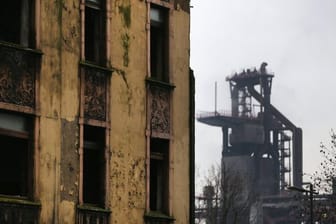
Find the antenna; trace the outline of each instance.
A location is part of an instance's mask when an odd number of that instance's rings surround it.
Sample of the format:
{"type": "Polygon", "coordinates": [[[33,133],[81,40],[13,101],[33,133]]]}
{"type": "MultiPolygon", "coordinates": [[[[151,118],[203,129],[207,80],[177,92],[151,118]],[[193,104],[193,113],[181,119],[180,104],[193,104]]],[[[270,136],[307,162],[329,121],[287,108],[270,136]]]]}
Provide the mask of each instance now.
{"type": "Polygon", "coordinates": [[[217,114],[217,80],[215,83],[215,114],[217,114]]]}

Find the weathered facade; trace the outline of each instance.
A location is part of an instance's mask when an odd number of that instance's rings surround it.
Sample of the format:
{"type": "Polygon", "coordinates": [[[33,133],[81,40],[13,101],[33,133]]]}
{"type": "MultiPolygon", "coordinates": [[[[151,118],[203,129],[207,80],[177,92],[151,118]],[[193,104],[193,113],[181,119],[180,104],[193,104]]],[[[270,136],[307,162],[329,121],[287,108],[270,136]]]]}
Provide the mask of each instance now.
{"type": "Polygon", "coordinates": [[[52,1],[30,0],[5,0],[0,10],[0,164],[0,223],[59,223],[100,224],[135,223],[171,223],[182,224],[191,223],[193,170],[193,78],[189,66],[189,29],[190,25],[189,0],[61,0],[52,1]]]}

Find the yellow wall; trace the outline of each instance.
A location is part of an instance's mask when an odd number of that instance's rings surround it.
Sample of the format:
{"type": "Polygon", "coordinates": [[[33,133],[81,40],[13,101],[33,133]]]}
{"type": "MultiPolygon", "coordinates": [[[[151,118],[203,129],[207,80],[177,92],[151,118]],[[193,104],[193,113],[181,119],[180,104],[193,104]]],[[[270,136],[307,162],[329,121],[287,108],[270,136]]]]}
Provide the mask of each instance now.
{"type": "MultiPolygon", "coordinates": [[[[40,20],[40,48],[43,52],[40,79],[40,121],[38,193],[42,205],[40,223],[74,223],[78,199],[79,163],[78,149],[79,141],[78,125],[79,107],[79,86],[80,34],[80,18],[79,1],[75,0],[41,1],[40,20]]],[[[111,1],[110,48],[111,56],[109,60],[114,70],[111,79],[110,115],[111,121],[110,146],[110,183],[108,203],[112,212],[110,223],[116,224],[121,223],[135,224],[144,223],[146,191],[146,140],[145,136],[146,124],[146,88],[145,81],[147,74],[147,66],[146,5],[145,1],[117,0],[111,1]],[[131,15],[130,24],[124,10],[130,8],[131,15]]],[[[173,209],[173,215],[177,224],[188,223],[189,213],[189,79],[189,14],[181,9],[171,12],[172,29],[170,34],[171,50],[171,71],[172,83],[177,86],[173,91],[173,112],[172,116],[173,130],[172,147],[174,160],[171,165],[173,174],[172,183],[173,192],[171,200],[173,209]]]]}

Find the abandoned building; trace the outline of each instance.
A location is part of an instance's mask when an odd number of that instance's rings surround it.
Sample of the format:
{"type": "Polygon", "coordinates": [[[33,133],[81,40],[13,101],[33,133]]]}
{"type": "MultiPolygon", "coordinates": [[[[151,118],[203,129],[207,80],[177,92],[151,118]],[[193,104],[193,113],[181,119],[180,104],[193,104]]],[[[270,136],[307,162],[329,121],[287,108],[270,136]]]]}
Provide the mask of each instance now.
{"type": "MultiPolygon", "coordinates": [[[[262,63],[259,69],[247,69],[226,78],[229,83],[231,95],[231,111],[223,111],[205,112],[198,115],[198,121],[208,125],[219,127],[222,131],[222,152],[221,171],[224,177],[226,172],[232,172],[236,175],[241,176],[241,196],[232,199],[236,202],[236,211],[224,211],[227,216],[223,217],[223,206],[234,206],[222,204],[229,200],[220,199],[219,206],[213,209],[219,209],[218,216],[219,223],[224,219],[231,223],[230,220],[243,210],[242,206],[249,205],[248,212],[239,215],[244,217],[239,223],[277,224],[284,223],[288,224],[297,222],[291,211],[297,204],[288,194],[286,186],[302,186],[302,130],[293,123],[271,104],[271,94],[272,82],[274,75],[266,70],[267,63],[262,63]],[[243,203],[238,202],[243,199],[243,203]]],[[[200,196],[198,200],[210,200],[200,196]]],[[[233,192],[222,192],[228,195],[233,192]]],[[[202,211],[198,216],[203,216],[202,211]]]]}
{"type": "Polygon", "coordinates": [[[193,221],[190,217],[193,204],[193,163],[194,81],[192,72],[189,67],[190,17],[188,0],[58,0],[52,1],[30,0],[3,0],[0,9],[0,218],[0,224],[13,223],[48,224],[52,223],[105,224],[142,224],[167,223],[185,224],[193,221]]]}

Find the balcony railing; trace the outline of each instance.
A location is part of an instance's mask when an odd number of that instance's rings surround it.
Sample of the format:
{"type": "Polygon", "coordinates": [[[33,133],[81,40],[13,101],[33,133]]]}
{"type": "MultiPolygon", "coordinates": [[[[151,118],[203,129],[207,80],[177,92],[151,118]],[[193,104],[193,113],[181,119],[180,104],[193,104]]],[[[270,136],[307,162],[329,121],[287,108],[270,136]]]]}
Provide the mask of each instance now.
{"type": "Polygon", "coordinates": [[[25,108],[28,110],[32,110],[35,108],[36,84],[36,79],[40,66],[41,57],[42,53],[39,51],[21,47],[16,45],[0,42],[0,99],[1,107],[7,109],[20,108],[18,107],[25,108]]]}
{"type": "Polygon", "coordinates": [[[217,111],[201,111],[197,113],[196,118],[199,119],[211,117],[221,116],[228,117],[238,118],[251,119],[256,119],[258,118],[258,114],[252,112],[249,116],[243,116],[235,115],[231,112],[233,111],[225,110],[221,110],[217,111]]]}
{"type": "Polygon", "coordinates": [[[100,121],[104,122],[107,118],[108,96],[108,85],[110,77],[112,70],[107,68],[98,66],[85,62],[80,62],[81,70],[81,76],[83,88],[84,98],[84,115],[85,119],[90,120],[100,121]]]}
{"type": "Polygon", "coordinates": [[[78,220],[77,224],[108,224],[109,222],[110,211],[105,209],[94,207],[82,206],[78,206],[77,208],[78,220]]]}
{"type": "Polygon", "coordinates": [[[171,133],[170,134],[171,124],[171,115],[170,109],[171,111],[171,96],[172,90],[176,87],[168,83],[163,82],[151,79],[146,79],[147,86],[149,93],[149,102],[150,122],[151,136],[156,137],[165,138],[169,138],[171,133]]]}
{"type": "Polygon", "coordinates": [[[0,223],[4,223],[4,224],[8,223],[23,224],[29,223],[30,224],[38,224],[39,221],[40,205],[39,203],[23,200],[18,199],[14,199],[0,198],[0,223]]]}

